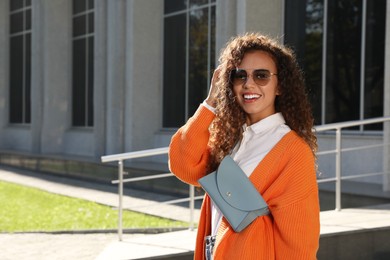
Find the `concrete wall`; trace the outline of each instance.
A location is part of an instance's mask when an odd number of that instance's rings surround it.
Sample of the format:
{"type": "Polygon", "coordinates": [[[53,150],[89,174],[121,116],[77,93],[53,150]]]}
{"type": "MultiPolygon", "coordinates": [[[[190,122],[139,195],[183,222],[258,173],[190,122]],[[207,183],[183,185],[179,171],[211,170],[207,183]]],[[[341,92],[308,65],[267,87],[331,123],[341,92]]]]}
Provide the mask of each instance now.
{"type": "Polygon", "coordinates": [[[100,155],[151,148],[155,146],[154,135],[161,128],[162,95],[163,1],[158,0],[142,1],[138,0],[128,1],[115,1],[95,0],[95,27],[94,38],[95,42],[94,85],[94,128],[79,128],[71,126],[72,100],[72,8],[71,1],[65,0],[47,1],[46,0],[32,1],[32,75],[31,84],[32,120],[30,125],[8,125],[9,59],[8,52],[9,46],[9,1],[0,1],[0,52],[1,56],[0,77],[0,149],[49,155],[80,156],[99,160],[100,155]]]}
{"type": "Polygon", "coordinates": [[[331,234],[327,235],[322,235],[320,239],[320,246],[317,255],[318,260],[326,260],[330,259],[335,260],[342,260],[346,259],[363,260],[367,259],[380,260],[390,259],[390,242],[388,238],[390,234],[390,228],[382,228],[380,229],[370,229],[358,231],[331,234]]]}
{"type": "Polygon", "coordinates": [[[237,33],[241,34],[245,32],[260,32],[277,38],[282,36],[283,30],[284,13],[283,9],[284,5],[284,0],[275,0],[277,1],[269,0],[261,1],[261,3],[256,0],[244,0],[242,1],[237,1],[237,18],[236,22],[237,26],[237,33]]]}
{"type": "MultiPolygon", "coordinates": [[[[9,1],[0,1],[0,150],[9,150],[43,155],[76,156],[99,161],[101,155],[125,152],[167,146],[174,131],[162,128],[163,28],[163,16],[164,2],[160,0],[119,0],[113,1],[95,0],[94,104],[94,128],[75,128],[71,126],[72,54],[72,17],[71,0],[37,0],[32,2],[33,13],[32,44],[32,121],[30,125],[8,125],[9,52],[9,1]]],[[[284,0],[269,0],[261,1],[261,9],[257,0],[216,0],[216,55],[231,37],[247,31],[257,31],[276,37],[283,37],[284,9],[284,0]]],[[[384,154],[377,151],[364,154],[364,160],[357,160],[355,155],[344,157],[343,167],[348,167],[348,172],[389,170],[389,147],[384,154]]],[[[384,109],[385,116],[390,116],[390,16],[387,15],[387,28],[384,109]]],[[[351,135],[349,139],[345,139],[345,145],[374,143],[390,141],[390,122],[385,128],[384,135],[370,136],[351,135]]],[[[320,164],[326,166],[320,169],[326,178],[334,172],[334,159],[320,158],[320,164]]],[[[326,149],[333,141],[331,136],[320,136],[320,149],[326,149]]],[[[384,182],[390,190],[390,178],[386,176],[384,182]]],[[[166,162],[166,156],[155,158],[159,162],[166,162]]],[[[384,180],[379,177],[373,181],[379,183],[384,180]]],[[[390,14],[389,4],[387,13],[390,14]]]]}
{"type": "MultiPolygon", "coordinates": [[[[48,154],[67,153],[64,149],[67,131],[70,129],[71,117],[72,73],[72,43],[71,38],[72,32],[71,7],[71,2],[66,0],[59,0],[57,1],[41,1],[41,15],[35,19],[40,19],[40,23],[35,25],[35,29],[32,33],[38,35],[35,39],[42,44],[37,49],[39,57],[38,60],[33,62],[37,65],[32,67],[32,75],[37,74],[42,74],[42,81],[38,76],[36,82],[32,82],[32,93],[35,92],[36,96],[40,95],[39,99],[32,98],[32,108],[37,108],[33,115],[41,115],[43,121],[34,121],[36,117],[32,117],[32,130],[36,131],[34,137],[37,142],[41,141],[41,153],[48,154]],[[37,63],[42,61],[41,66],[37,63]],[[41,36],[41,40],[37,38],[41,36]],[[42,102],[38,102],[41,98],[42,102]]],[[[85,137],[79,146],[80,154],[91,152],[92,143],[85,137]],[[84,150],[87,145],[89,150],[84,150]]]]}
{"type": "Polygon", "coordinates": [[[247,32],[260,32],[274,37],[279,38],[283,35],[284,11],[284,0],[279,0],[273,1],[271,0],[261,1],[261,8],[259,8],[259,1],[255,0],[217,0],[216,19],[216,29],[217,33],[216,38],[216,46],[217,54],[219,54],[219,50],[224,47],[227,41],[233,36],[247,32]]]}
{"type": "MultiPolygon", "coordinates": [[[[384,82],[385,86],[384,91],[384,116],[390,117],[390,5],[388,2],[387,5],[386,28],[385,58],[385,75],[384,82]]],[[[389,145],[387,145],[384,150],[383,165],[384,171],[387,172],[383,179],[384,186],[383,187],[385,191],[390,191],[390,149],[389,145]]],[[[390,144],[390,122],[387,122],[384,127],[384,143],[386,144],[390,144]]]]}
{"type": "MultiPolygon", "coordinates": [[[[377,147],[356,151],[348,151],[342,152],[341,159],[341,169],[342,177],[372,173],[383,173],[383,147],[377,147]]],[[[373,145],[381,145],[383,142],[383,138],[382,134],[361,134],[352,132],[350,133],[343,133],[342,138],[342,149],[354,148],[373,145]]],[[[335,177],[335,153],[330,153],[332,154],[318,155],[318,163],[319,167],[318,172],[318,176],[320,179],[333,178],[335,177]]],[[[318,138],[319,152],[334,150],[336,146],[335,136],[332,134],[318,134],[318,138]]],[[[383,179],[383,175],[379,175],[375,176],[353,179],[350,181],[363,181],[377,184],[381,184],[383,179]]]]}
{"type": "Polygon", "coordinates": [[[9,40],[9,17],[8,13],[9,7],[9,1],[0,1],[0,46],[2,46],[0,49],[0,111],[0,147],[4,147],[4,140],[5,130],[8,124],[9,105],[8,101],[9,101],[8,95],[9,96],[8,80],[9,76],[9,40]]]}

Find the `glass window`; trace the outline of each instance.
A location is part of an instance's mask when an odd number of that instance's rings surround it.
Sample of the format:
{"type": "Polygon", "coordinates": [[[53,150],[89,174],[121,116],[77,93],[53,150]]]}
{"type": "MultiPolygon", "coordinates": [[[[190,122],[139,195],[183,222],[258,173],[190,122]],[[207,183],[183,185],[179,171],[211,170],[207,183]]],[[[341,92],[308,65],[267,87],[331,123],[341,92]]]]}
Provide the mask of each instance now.
{"type": "MultiPolygon", "coordinates": [[[[24,7],[24,0],[10,0],[10,10],[12,11],[16,11],[14,10],[20,9],[24,7]]],[[[32,4],[27,4],[30,5],[32,4]]]]}
{"type": "Polygon", "coordinates": [[[10,26],[10,33],[12,34],[20,32],[22,32],[24,29],[23,22],[24,24],[24,12],[19,12],[11,14],[10,19],[11,17],[10,26]]]}
{"type": "Polygon", "coordinates": [[[31,34],[27,34],[25,38],[25,66],[24,64],[25,72],[25,83],[24,81],[25,89],[25,94],[24,117],[25,123],[30,123],[31,121],[31,34]]]}
{"type": "MultiPolygon", "coordinates": [[[[208,9],[201,9],[190,12],[190,29],[191,27],[189,38],[189,70],[188,77],[190,89],[189,90],[189,115],[193,115],[197,108],[207,95],[209,77],[208,79],[209,70],[208,66],[214,67],[214,59],[210,60],[209,56],[213,57],[214,53],[208,53],[209,50],[208,45],[208,37],[210,28],[205,26],[208,22],[209,19],[208,14],[208,9]],[[212,64],[208,64],[209,60],[212,64]]],[[[210,27],[216,27],[214,25],[210,27]]]]}
{"type": "Polygon", "coordinates": [[[73,112],[73,126],[85,126],[85,115],[84,108],[86,99],[85,94],[86,70],[85,72],[86,66],[85,54],[86,52],[86,40],[84,39],[73,40],[73,90],[72,94],[73,112]]]}
{"type": "MultiPolygon", "coordinates": [[[[316,124],[322,124],[383,116],[383,96],[385,23],[386,1],[365,1],[367,5],[361,0],[316,0],[300,1],[286,0],[285,27],[285,42],[296,50],[298,60],[305,72],[306,80],[313,106],[316,124]]],[[[373,128],[378,129],[378,125],[373,128]]]]}
{"type": "Polygon", "coordinates": [[[88,0],[88,7],[87,5],[88,10],[94,9],[94,0],[88,0]]]}
{"type": "Polygon", "coordinates": [[[187,8],[188,0],[165,0],[164,3],[164,12],[165,14],[174,12],[184,10],[187,8]]]}
{"type": "MultiPolygon", "coordinates": [[[[286,12],[285,17],[286,21],[285,28],[286,33],[285,36],[286,43],[292,47],[296,52],[298,61],[305,72],[306,78],[306,85],[310,94],[310,98],[313,104],[321,104],[322,94],[321,90],[322,74],[322,49],[323,27],[323,0],[309,0],[307,1],[286,1],[286,12]]],[[[321,123],[321,106],[314,106],[313,113],[317,123],[321,123]]]]}
{"type": "Polygon", "coordinates": [[[11,81],[10,96],[10,123],[22,123],[23,121],[23,75],[24,71],[23,66],[23,55],[24,57],[23,48],[23,35],[19,35],[21,36],[12,37],[10,43],[11,47],[10,54],[11,57],[10,62],[10,77],[11,81]]]}
{"type": "Polygon", "coordinates": [[[86,25],[87,21],[86,20],[86,16],[84,15],[80,16],[78,16],[73,18],[73,35],[74,37],[87,34],[86,33],[86,25]]]}
{"type": "Polygon", "coordinates": [[[9,103],[9,122],[16,124],[27,124],[31,123],[31,2],[23,0],[10,0],[10,58],[9,62],[10,66],[10,80],[9,103]]]}
{"type": "Polygon", "coordinates": [[[92,127],[94,123],[93,117],[94,105],[93,101],[94,69],[94,9],[93,11],[94,2],[90,0],[73,0],[73,50],[72,83],[72,125],[79,127],[92,127]]]}
{"type": "Polygon", "coordinates": [[[184,14],[170,17],[165,19],[164,44],[164,84],[163,103],[164,105],[163,116],[164,127],[173,127],[180,122],[185,122],[185,98],[186,72],[186,15],[184,14]]]}
{"type": "Polygon", "coordinates": [[[339,122],[359,119],[360,97],[360,82],[361,40],[361,29],[362,7],[361,0],[350,0],[348,1],[328,1],[328,20],[326,74],[326,122],[339,122]]]}
{"type": "Polygon", "coordinates": [[[214,1],[202,0],[187,0],[175,1],[165,0],[165,7],[164,30],[164,82],[163,105],[163,127],[168,128],[175,128],[180,126],[194,113],[196,109],[206,96],[211,74],[215,65],[215,5],[214,1]]]}
{"type": "Polygon", "coordinates": [[[87,7],[86,4],[87,4],[86,0],[73,0],[73,14],[77,14],[83,12],[85,12],[87,7]]]}
{"type": "MultiPolygon", "coordinates": [[[[365,47],[365,63],[364,102],[364,118],[380,117],[383,116],[384,75],[384,59],[386,22],[386,0],[377,0],[375,1],[367,1],[366,35],[365,47]]],[[[377,125],[367,125],[366,129],[377,129],[382,127],[377,125]]]]}
{"type": "Polygon", "coordinates": [[[190,7],[197,7],[203,5],[208,4],[209,1],[207,0],[190,0],[190,7]]]}

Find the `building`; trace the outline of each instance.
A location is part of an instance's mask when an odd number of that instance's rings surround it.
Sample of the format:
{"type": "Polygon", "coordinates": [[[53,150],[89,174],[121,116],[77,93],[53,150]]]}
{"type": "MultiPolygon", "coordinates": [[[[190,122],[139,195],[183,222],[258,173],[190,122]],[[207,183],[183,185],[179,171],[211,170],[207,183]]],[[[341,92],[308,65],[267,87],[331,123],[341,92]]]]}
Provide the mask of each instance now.
{"type": "MultiPolygon", "coordinates": [[[[390,7],[385,0],[310,0],[304,1],[282,0],[147,0],[0,0],[0,156],[5,164],[14,158],[35,156],[71,160],[82,160],[98,163],[103,155],[167,146],[174,129],[183,124],[205,97],[219,51],[228,39],[235,35],[249,31],[259,31],[278,38],[296,50],[301,65],[306,73],[307,83],[314,106],[316,124],[322,124],[386,116],[390,116],[390,7]]],[[[375,125],[353,129],[346,136],[346,142],[390,142],[390,127],[375,125]]],[[[383,158],[383,165],[369,165],[376,170],[389,171],[390,154],[387,147],[384,152],[368,153],[367,162],[356,163],[353,158],[346,158],[346,167],[366,167],[372,156],[383,158]]],[[[327,146],[329,135],[320,136],[320,142],[327,146]]],[[[384,187],[390,188],[390,181],[386,177],[384,187]]],[[[383,183],[381,178],[373,181],[383,183]]]]}

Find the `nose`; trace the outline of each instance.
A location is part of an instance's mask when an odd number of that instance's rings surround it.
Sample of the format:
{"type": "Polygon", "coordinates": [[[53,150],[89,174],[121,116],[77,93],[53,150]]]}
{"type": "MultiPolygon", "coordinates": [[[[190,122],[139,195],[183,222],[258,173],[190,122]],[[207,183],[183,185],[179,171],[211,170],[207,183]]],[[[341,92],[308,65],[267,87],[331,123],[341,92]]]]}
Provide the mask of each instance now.
{"type": "Polygon", "coordinates": [[[246,80],[244,84],[244,88],[247,88],[252,86],[257,85],[254,80],[253,75],[254,74],[248,74],[246,80]]]}

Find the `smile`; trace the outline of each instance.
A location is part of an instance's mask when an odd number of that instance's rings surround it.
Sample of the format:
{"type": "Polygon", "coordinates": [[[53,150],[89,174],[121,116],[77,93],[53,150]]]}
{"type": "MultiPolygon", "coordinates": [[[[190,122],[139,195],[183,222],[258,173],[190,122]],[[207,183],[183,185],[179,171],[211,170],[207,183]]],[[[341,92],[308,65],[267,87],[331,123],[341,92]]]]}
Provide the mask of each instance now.
{"type": "Polygon", "coordinates": [[[250,100],[254,100],[260,98],[260,95],[256,94],[245,94],[243,95],[244,99],[249,101],[250,100]]]}

